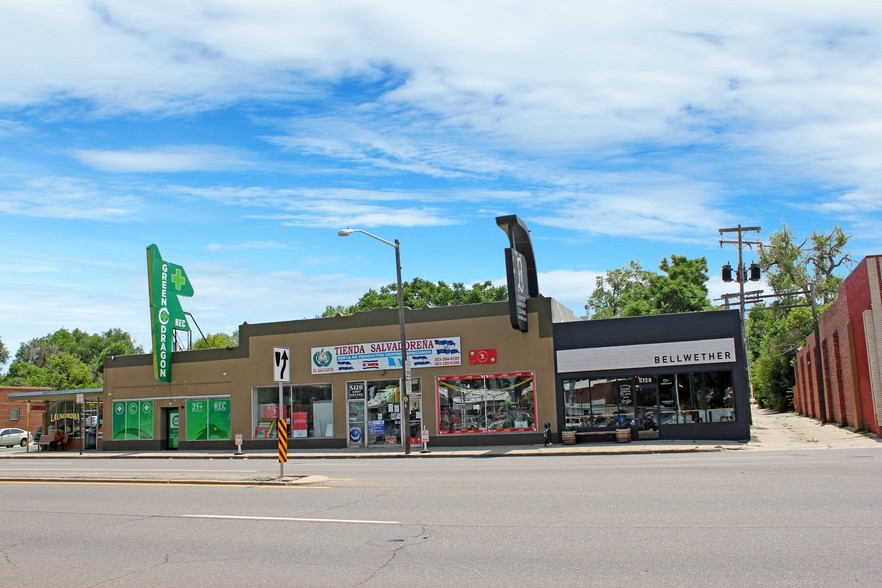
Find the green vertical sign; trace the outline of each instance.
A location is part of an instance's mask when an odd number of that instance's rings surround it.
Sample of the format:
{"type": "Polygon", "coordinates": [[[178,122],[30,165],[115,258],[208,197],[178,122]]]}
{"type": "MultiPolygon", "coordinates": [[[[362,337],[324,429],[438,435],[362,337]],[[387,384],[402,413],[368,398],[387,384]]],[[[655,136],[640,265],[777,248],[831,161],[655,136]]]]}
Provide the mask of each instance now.
{"type": "Polygon", "coordinates": [[[171,357],[174,343],[173,330],[190,331],[189,325],[178,298],[180,296],[189,297],[193,295],[193,289],[184,269],[180,266],[163,260],[156,244],[151,244],[147,249],[148,278],[151,326],[153,338],[153,358],[155,378],[161,382],[171,382],[171,357]]]}
{"type": "Polygon", "coordinates": [[[114,401],[113,407],[112,440],[145,440],[153,439],[153,401],[114,401]]]}

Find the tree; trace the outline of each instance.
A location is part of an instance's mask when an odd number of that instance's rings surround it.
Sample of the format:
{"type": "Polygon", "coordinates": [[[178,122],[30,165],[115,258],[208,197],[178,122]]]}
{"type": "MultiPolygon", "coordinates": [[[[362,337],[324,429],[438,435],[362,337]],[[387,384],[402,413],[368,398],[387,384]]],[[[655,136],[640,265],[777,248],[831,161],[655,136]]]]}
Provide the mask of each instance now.
{"type": "MultiPolygon", "coordinates": [[[[490,280],[474,284],[469,288],[458,281],[449,286],[445,281],[433,282],[416,277],[411,281],[402,283],[404,305],[409,308],[418,309],[433,306],[449,306],[507,300],[508,295],[506,286],[494,286],[490,280]]],[[[330,317],[338,315],[347,315],[364,310],[380,308],[398,308],[398,294],[397,283],[382,286],[379,291],[370,288],[353,306],[327,306],[321,317],[330,317]]]]}
{"type": "Polygon", "coordinates": [[[662,314],[707,310],[711,308],[706,285],[708,267],[706,258],[691,259],[672,254],[669,259],[664,257],[659,264],[660,273],[644,270],[639,261],[633,260],[627,266],[607,271],[605,275],[597,277],[595,289],[588,300],[593,319],[662,314]]]}
{"type": "Polygon", "coordinates": [[[807,336],[812,330],[812,322],[811,309],[804,307],[786,310],[763,306],[754,308],[748,315],[748,336],[751,343],[751,372],[755,398],[760,406],[780,411],[793,410],[793,390],[795,383],[793,364],[796,352],[804,343],[807,336]]]}
{"type": "Polygon", "coordinates": [[[595,290],[589,298],[588,304],[592,311],[592,318],[599,319],[650,314],[648,308],[649,288],[652,272],[642,269],[639,260],[631,260],[627,266],[607,271],[605,275],[597,277],[595,290]]]}
{"type": "Polygon", "coordinates": [[[88,365],[66,352],[61,352],[49,356],[43,366],[22,362],[14,362],[11,366],[6,381],[8,385],[39,387],[49,387],[56,390],[67,390],[97,387],[101,385],[96,379],[95,375],[88,365]]]}
{"type": "Polygon", "coordinates": [[[758,262],[765,273],[766,280],[777,298],[768,305],[755,306],[748,315],[748,337],[751,353],[751,373],[754,386],[754,396],[759,405],[781,411],[793,409],[794,364],[796,352],[813,330],[812,314],[808,307],[813,302],[810,297],[813,288],[815,297],[814,303],[822,308],[835,300],[842,278],[836,273],[844,266],[850,266],[854,260],[845,248],[850,238],[837,225],[828,233],[813,232],[811,236],[797,242],[787,225],[782,225],[782,230],[770,235],[768,243],[760,246],[758,262]]]}
{"type": "Polygon", "coordinates": [[[840,227],[835,226],[828,235],[814,231],[811,236],[797,244],[790,229],[786,225],[782,225],[782,231],[771,234],[767,245],[760,245],[758,263],[765,273],[767,282],[776,295],[783,296],[796,293],[808,301],[809,285],[813,284],[818,303],[827,304],[835,299],[838,287],[843,279],[836,273],[840,267],[853,265],[853,258],[845,249],[850,237],[844,233],[840,227]]]}
{"type": "Polygon", "coordinates": [[[194,343],[191,350],[207,349],[212,349],[232,347],[237,347],[239,343],[238,331],[231,334],[223,333],[210,333],[201,338],[194,343]]]}
{"type": "Polygon", "coordinates": [[[130,334],[117,328],[113,328],[101,334],[89,334],[78,329],[71,331],[63,329],[42,337],[36,338],[21,344],[10,367],[6,381],[12,385],[56,386],[45,382],[52,382],[75,388],[60,388],[65,389],[100,386],[103,376],[104,358],[109,355],[122,355],[143,353],[143,348],[134,344],[130,334]],[[81,371],[81,363],[91,376],[86,377],[81,371]],[[68,374],[56,373],[67,370],[68,374]]]}
{"type": "Polygon", "coordinates": [[[9,351],[0,337],[0,366],[4,365],[8,362],[9,358],[9,351]]]}
{"type": "Polygon", "coordinates": [[[706,284],[708,280],[708,263],[705,257],[692,259],[672,254],[669,261],[664,257],[658,267],[665,275],[656,275],[652,277],[650,290],[652,306],[655,310],[654,314],[664,314],[701,311],[711,309],[711,303],[708,297],[708,290],[706,284]]]}

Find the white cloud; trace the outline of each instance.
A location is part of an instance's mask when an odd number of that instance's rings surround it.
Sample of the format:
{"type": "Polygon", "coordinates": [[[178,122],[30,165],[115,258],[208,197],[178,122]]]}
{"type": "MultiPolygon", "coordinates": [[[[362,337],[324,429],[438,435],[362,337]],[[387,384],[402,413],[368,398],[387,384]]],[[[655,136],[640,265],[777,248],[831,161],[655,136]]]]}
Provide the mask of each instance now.
{"type": "Polygon", "coordinates": [[[205,248],[210,251],[225,251],[246,250],[244,251],[257,250],[287,249],[290,246],[288,245],[274,241],[251,241],[247,242],[233,244],[211,243],[207,244],[205,248]]]}
{"type": "Polygon", "coordinates": [[[593,271],[553,270],[546,272],[539,272],[538,279],[540,292],[545,296],[554,298],[572,310],[576,316],[584,316],[587,302],[596,285],[596,278],[606,272],[593,271]]]}
{"type": "Polygon", "coordinates": [[[421,199],[418,193],[374,190],[332,189],[289,189],[275,190],[260,188],[240,188],[225,186],[213,188],[193,188],[176,185],[175,190],[179,193],[221,203],[227,206],[275,210],[272,214],[246,214],[246,218],[275,220],[286,226],[326,227],[330,228],[390,226],[440,226],[454,224],[440,206],[426,206],[416,205],[421,199]]]}
{"type": "Polygon", "coordinates": [[[549,195],[546,200],[553,202],[546,208],[553,210],[553,214],[536,213],[531,219],[535,223],[562,228],[591,235],[615,236],[672,242],[706,242],[730,216],[716,195],[707,188],[674,178],[649,178],[643,186],[623,185],[611,185],[602,190],[580,193],[567,192],[549,195]]]}
{"type": "Polygon", "coordinates": [[[140,209],[142,204],[139,198],[123,192],[114,194],[117,190],[113,187],[100,186],[88,180],[69,177],[43,177],[20,181],[15,178],[6,178],[10,184],[19,184],[4,189],[0,187],[0,214],[29,217],[80,220],[109,221],[127,220],[135,216],[140,209]]]}
{"type": "MultiPolygon", "coordinates": [[[[882,101],[881,12],[872,1],[834,5],[823,2],[681,2],[656,5],[633,1],[599,2],[560,1],[541,6],[527,1],[443,2],[356,1],[328,4],[263,0],[243,4],[231,1],[181,3],[168,0],[144,5],[128,2],[14,3],[6,7],[0,30],[0,50],[18,58],[2,62],[0,103],[22,105],[72,98],[90,100],[99,112],[194,110],[257,97],[287,101],[323,95],[337,102],[336,83],[376,84],[375,97],[344,110],[351,122],[318,121],[324,129],[295,140],[301,150],[357,160],[367,165],[445,178],[495,164],[492,152],[501,149],[531,153],[610,155],[636,145],[730,144],[758,149],[777,160],[840,180],[849,167],[855,187],[878,177],[878,158],[864,152],[867,145],[882,144],[877,105],[882,101]],[[450,140],[417,145],[408,126],[427,114],[438,135],[450,140]],[[343,140],[340,125],[350,125],[359,132],[343,140]],[[825,133],[808,131],[811,123],[821,124],[825,133]],[[826,156],[836,153],[838,162],[828,166],[826,156]],[[463,152],[465,138],[478,148],[463,152]]],[[[176,162],[160,153],[92,153],[84,157],[103,169],[141,170],[216,169],[200,158],[176,162]]]]}
{"type": "Polygon", "coordinates": [[[73,153],[74,158],[83,163],[98,170],[113,172],[134,172],[138,173],[151,172],[217,171],[243,168],[252,165],[242,156],[230,149],[211,146],[196,146],[178,145],[138,150],[78,150],[73,153]]]}

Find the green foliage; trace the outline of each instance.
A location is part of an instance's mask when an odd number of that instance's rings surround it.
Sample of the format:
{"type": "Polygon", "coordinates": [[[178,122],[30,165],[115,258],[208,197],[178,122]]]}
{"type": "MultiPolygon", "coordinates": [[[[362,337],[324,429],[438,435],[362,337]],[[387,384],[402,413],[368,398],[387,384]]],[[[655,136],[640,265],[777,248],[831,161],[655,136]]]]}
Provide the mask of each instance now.
{"type": "Polygon", "coordinates": [[[209,349],[233,347],[237,347],[239,343],[239,338],[238,331],[231,334],[223,333],[209,333],[194,343],[191,349],[195,350],[204,349],[209,349]]]}
{"type": "MultiPolygon", "coordinates": [[[[449,306],[507,300],[507,288],[503,286],[493,286],[489,280],[481,283],[475,283],[469,289],[462,283],[457,282],[450,285],[443,281],[431,282],[417,277],[411,281],[402,283],[404,306],[414,309],[418,309],[433,306],[449,306]]],[[[367,292],[352,306],[327,306],[321,317],[330,317],[338,315],[347,315],[364,310],[380,308],[398,308],[398,296],[397,283],[382,286],[379,291],[372,289],[367,292]]]]}
{"type": "Polygon", "coordinates": [[[669,259],[663,258],[659,266],[662,274],[643,269],[638,261],[632,260],[628,266],[607,271],[605,275],[597,278],[595,289],[588,300],[593,319],[689,312],[711,309],[706,285],[708,266],[705,257],[693,259],[672,254],[669,259]]]}
{"type": "Polygon", "coordinates": [[[842,278],[835,273],[841,266],[851,266],[853,259],[845,249],[850,237],[844,234],[840,227],[836,226],[827,234],[814,231],[811,236],[797,244],[791,231],[786,225],[782,225],[782,231],[771,234],[768,243],[760,246],[758,262],[765,273],[767,282],[776,294],[783,295],[799,291],[802,298],[807,299],[810,282],[814,286],[816,298],[819,303],[826,304],[834,300],[842,278]]]}
{"type": "Polygon", "coordinates": [[[692,259],[672,254],[670,264],[666,258],[662,259],[659,268],[665,275],[653,275],[651,291],[655,314],[663,314],[709,310],[711,306],[706,285],[708,278],[708,263],[705,257],[692,259]]]}
{"type": "Polygon", "coordinates": [[[642,269],[639,261],[633,259],[628,266],[607,271],[605,275],[597,277],[595,290],[590,297],[588,303],[593,313],[592,318],[599,319],[648,314],[649,285],[652,273],[642,269]]]}
{"type": "Polygon", "coordinates": [[[1,337],[0,339],[0,366],[4,365],[8,362],[10,354],[7,348],[3,342],[1,337]]]}
{"type": "Polygon", "coordinates": [[[758,306],[751,310],[748,317],[748,335],[754,396],[759,405],[781,411],[793,410],[794,365],[796,353],[813,329],[810,294],[813,287],[816,304],[826,304],[834,301],[843,278],[836,274],[840,267],[850,265],[853,259],[845,249],[849,239],[837,225],[827,234],[814,231],[811,236],[798,242],[784,224],[782,230],[769,236],[768,243],[760,247],[758,262],[765,273],[765,279],[778,298],[768,306],[758,306]]]}
{"type": "Polygon", "coordinates": [[[71,331],[63,329],[42,337],[36,338],[20,345],[7,375],[2,381],[8,385],[51,387],[55,389],[77,389],[101,386],[105,356],[143,353],[143,348],[135,345],[129,333],[115,327],[101,334],[89,334],[78,329],[71,331]]]}
{"type": "Polygon", "coordinates": [[[748,334],[751,341],[752,379],[754,386],[754,396],[759,406],[781,411],[793,410],[793,389],[795,384],[794,361],[796,352],[804,343],[806,338],[812,331],[812,317],[810,308],[778,309],[774,306],[755,307],[748,315],[748,334]]]}
{"type": "Polygon", "coordinates": [[[13,362],[5,379],[5,384],[19,386],[48,387],[58,390],[63,390],[89,388],[100,386],[92,370],[84,363],[70,354],[62,351],[48,357],[43,366],[22,362],[13,362]]]}

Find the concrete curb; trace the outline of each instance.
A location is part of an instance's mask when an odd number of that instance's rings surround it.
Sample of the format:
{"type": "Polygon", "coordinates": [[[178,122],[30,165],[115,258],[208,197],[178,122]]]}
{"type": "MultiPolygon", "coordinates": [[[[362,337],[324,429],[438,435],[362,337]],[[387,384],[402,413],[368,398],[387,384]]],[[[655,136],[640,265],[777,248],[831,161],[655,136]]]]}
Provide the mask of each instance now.
{"type": "MultiPolygon", "coordinates": [[[[643,445],[636,443],[628,446],[603,446],[596,444],[575,447],[513,448],[498,447],[483,449],[470,448],[457,450],[442,449],[425,452],[414,452],[408,455],[401,452],[352,452],[348,449],[318,453],[288,453],[288,461],[323,459],[411,459],[458,458],[536,457],[586,455],[613,455],[716,452],[728,450],[742,450],[747,448],[744,444],[734,445],[730,444],[696,445],[679,444],[670,446],[654,445],[643,445]]],[[[278,454],[274,451],[243,453],[218,452],[188,452],[162,453],[148,452],[126,453],[94,452],[81,454],[31,454],[23,453],[0,455],[0,460],[5,459],[89,460],[94,459],[154,459],[233,460],[266,459],[277,460],[278,454]]]]}
{"type": "Polygon", "coordinates": [[[145,478],[141,479],[97,477],[49,477],[44,475],[39,477],[8,477],[0,478],[1,483],[54,483],[77,484],[105,484],[128,485],[206,485],[239,486],[247,487],[252,486],[274,486],[283,487],[292,486],[315,485],[326,483],[329,479],[324,476],[311,475],[295,476],[286,476],[282,479],[276,478],[257,478],[249,480],[198,479],[161,479],[145,478]]]}

